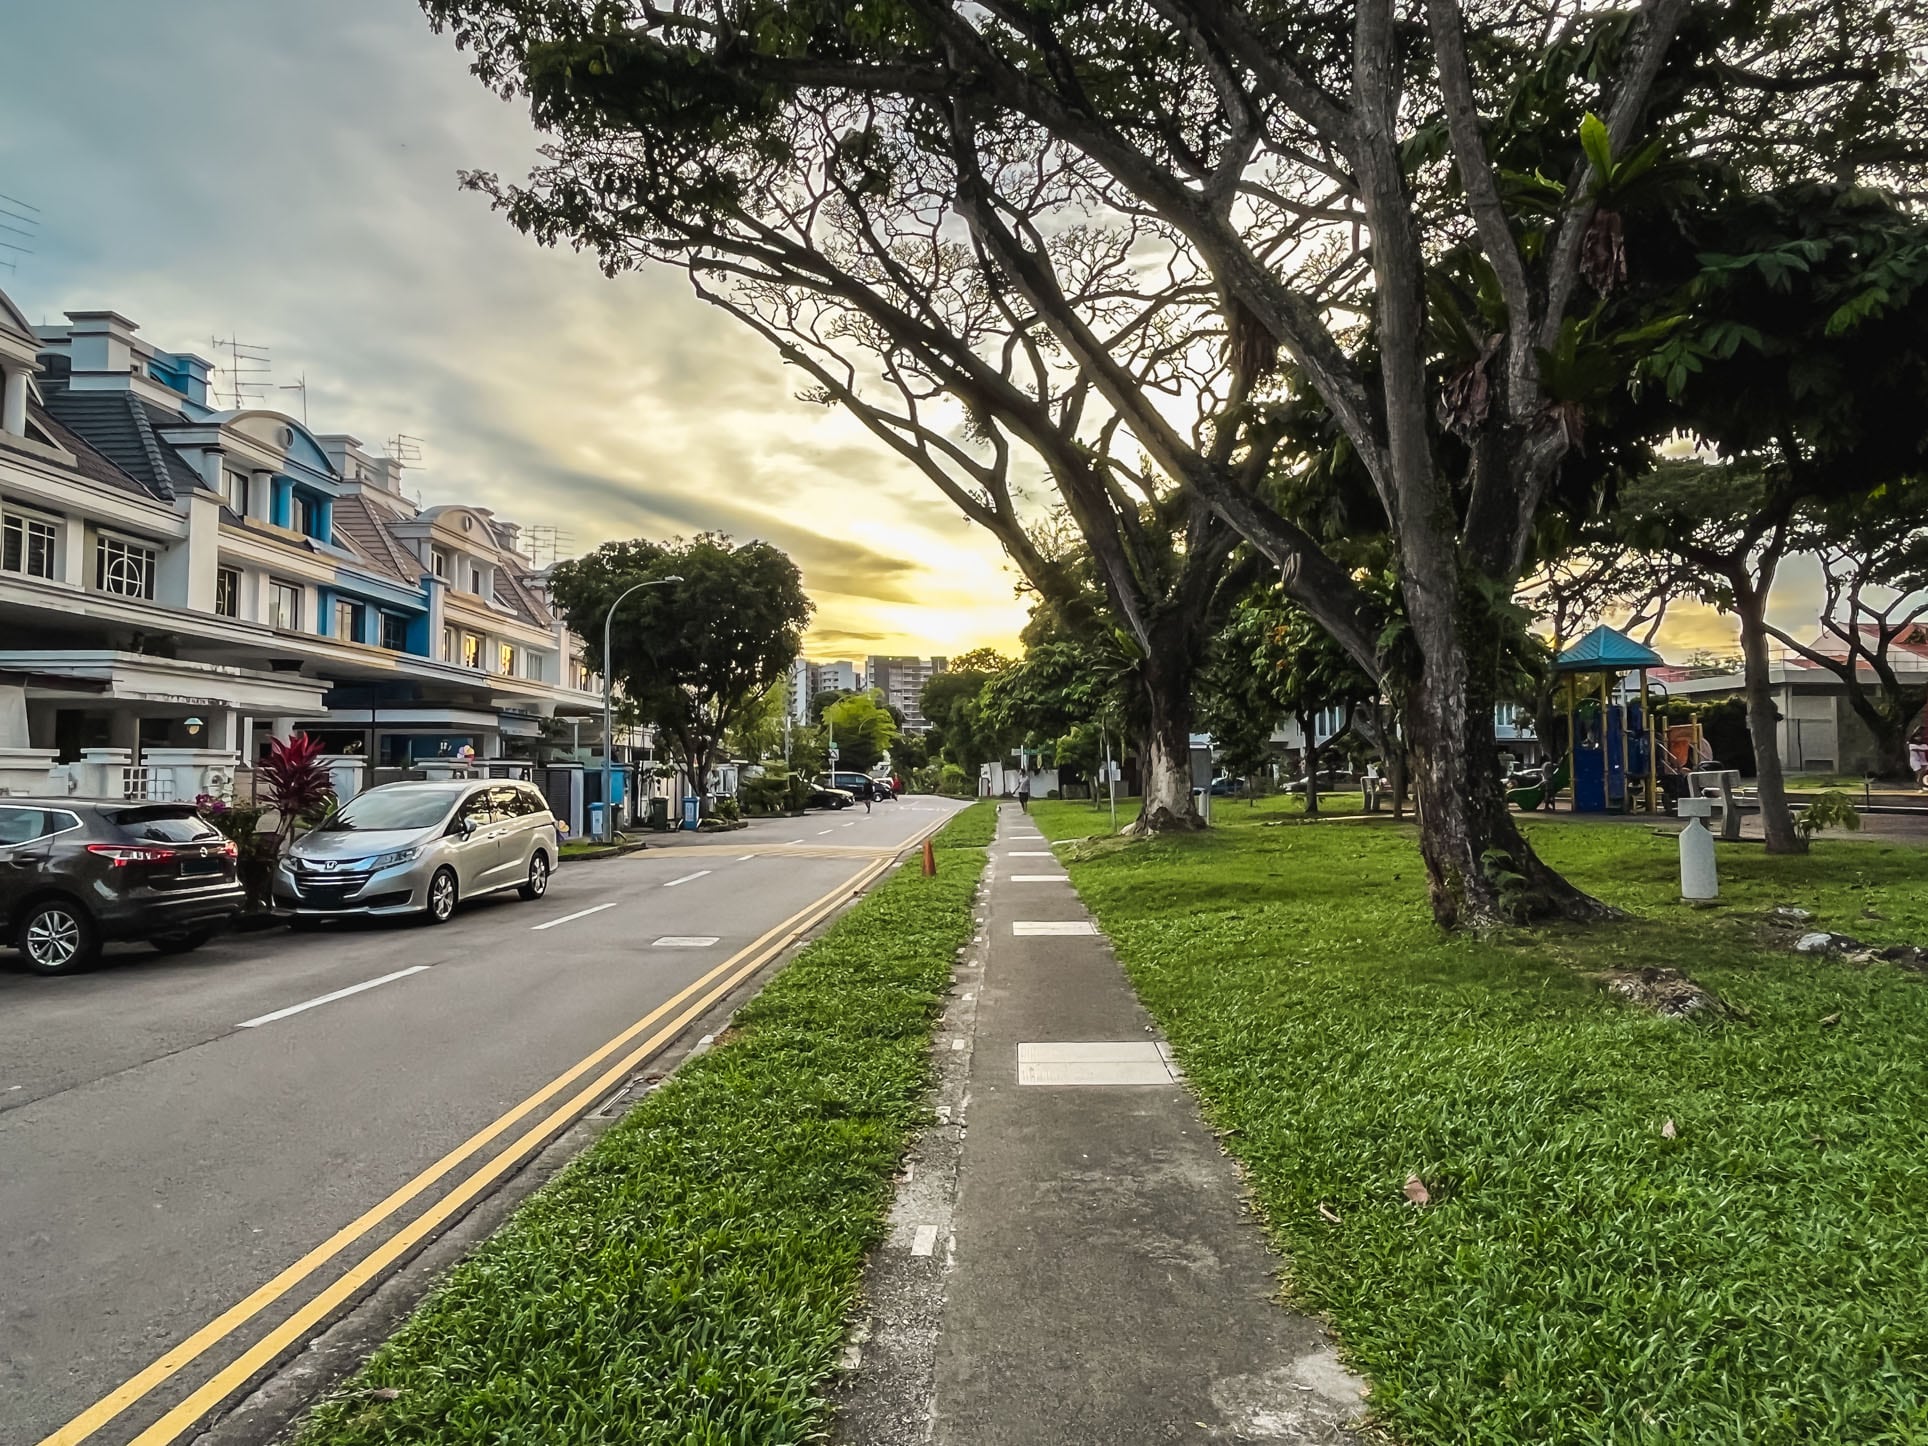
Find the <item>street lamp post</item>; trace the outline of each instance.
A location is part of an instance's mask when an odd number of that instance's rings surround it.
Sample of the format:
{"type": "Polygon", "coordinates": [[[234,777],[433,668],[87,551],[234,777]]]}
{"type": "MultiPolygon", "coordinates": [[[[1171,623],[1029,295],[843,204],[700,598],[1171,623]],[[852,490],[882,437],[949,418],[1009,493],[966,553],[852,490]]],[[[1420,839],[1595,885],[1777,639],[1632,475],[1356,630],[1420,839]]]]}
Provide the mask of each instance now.
{"type": "Polygon", "coordinates": [[[602,663],[603,667],[603,721],[604,725],[603,808],[602,842],[612,842],[614,834],[613,769],[613,680],[611,627],[616,610],[633,593],[649,587],[682,582],[681,576],[672,576],[637,583],[619,595],[605,616],[602,663]]]}

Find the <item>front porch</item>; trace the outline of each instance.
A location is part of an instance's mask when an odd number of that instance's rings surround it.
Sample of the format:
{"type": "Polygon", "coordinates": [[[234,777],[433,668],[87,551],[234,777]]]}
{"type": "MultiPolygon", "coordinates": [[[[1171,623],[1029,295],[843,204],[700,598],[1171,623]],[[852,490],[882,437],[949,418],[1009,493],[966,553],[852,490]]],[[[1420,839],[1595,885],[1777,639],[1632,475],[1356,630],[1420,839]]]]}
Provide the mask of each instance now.
{"type": "Polygon", "coordinates": [[[293,673],[275,673],[112,650],[0,650],[0,794],[186,800],[203,793],[225,795],[232,789],[237,768],[254,755],[256,734],[286,736],[294,718],[317,711],[326,685],[293,673]]]}

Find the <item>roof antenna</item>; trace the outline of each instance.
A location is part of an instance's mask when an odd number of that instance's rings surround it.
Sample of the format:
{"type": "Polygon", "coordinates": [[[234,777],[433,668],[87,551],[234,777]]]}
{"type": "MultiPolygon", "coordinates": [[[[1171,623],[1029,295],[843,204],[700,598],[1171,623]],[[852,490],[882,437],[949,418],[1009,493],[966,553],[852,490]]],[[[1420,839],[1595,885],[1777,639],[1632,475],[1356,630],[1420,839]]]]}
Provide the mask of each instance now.
{"type": "Polygon", "coordinates": [[[18,257],[37,254],[26,243],[35,239],[40,225],[40,209],[23,200],[0,193],[0,268],[10,273],[16,273],[18,257]]]}
{"type": "Polygon", "coordinates": [[[227,351],[231,364],[221,369],[227,377],[231,408],[238,410],[251,401],[265,401],[265,393],[270,387],[270,350],[267,346],[242,342],[232,336],[226,340],[211,338],[211,345],[217,351],[227,351]]]}
{"type": "Polygon", "coordinates": [[[300,392],[301,408],[301,417],[304,428],[309,427],[308,406],[308,389],[304,372],[299,375],[297,383],[279,385],[276,390],[295,391],[300,392]]]}

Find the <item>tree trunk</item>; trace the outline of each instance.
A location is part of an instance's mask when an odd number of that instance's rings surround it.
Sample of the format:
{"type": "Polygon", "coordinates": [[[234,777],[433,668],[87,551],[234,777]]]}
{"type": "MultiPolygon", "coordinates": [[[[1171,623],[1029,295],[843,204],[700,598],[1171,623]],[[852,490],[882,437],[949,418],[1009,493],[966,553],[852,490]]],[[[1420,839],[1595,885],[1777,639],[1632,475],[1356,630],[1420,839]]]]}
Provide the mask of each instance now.
{"type": "Polygon", "coordinates": [[[1313,715],[1301,713],[1298,718],[1302,741],[1302,758],[1304,766],[1304,814],[1308,817],[1318,816],[1319,804],[1316,749],[1314,742],[1315,719],[1313,715]]]}
{"type": "Polygon", "coordinates": [[[1436,920],[1446,928],[1522,922],[1535,917],[1597,918],[1611,911],[1543,863],[1519,831],[1504,799],[1494,724],[1499,635],[1496,622],[1454,584],[1441,589],[1414,585],[1409,578],[1404,590],[1408,614],[1424,662],[1406,700],[1406,731],[1422,851],[1436,920]]]}
{"type": "Polygon", "coordinates": [[[1914,723],[1921,714],[1923,695],[1920,689],[1910,687],[1890,688],[1884,683],[1879,687],[1880,703],[1874,702],[1857,683],[1851,682],[1847,695],[1851,709],[1867,728],[1875,747],[1874,773],[1878,777],[1889,779],[1912,777],[1914,771],[1909,765],[1908,741],[1914,723]]]}
{"type": "Polygon", "coordinates": [[[1165,658],[1154,653],[1139,671],[1146,716],[1139,747],[1142,794],[1140,814],[1123,832],[1134,835],[1194,830],[1205,827],[1193,802],[1190,761],[1193,668],[1190,653],[1165,658]]]}
{"type": "Polygon", "coordinates": [[[1756,790],[1768,854],[1795,854],[1807,851],[1807,843],[1796,830],[1786,796],[1778,738],[1778,714],[1772,699],[1764,594],[1739,577],[1732,577],[1744,664],[1744,681],[1747,715],[1756,764],[1756,790]]]}

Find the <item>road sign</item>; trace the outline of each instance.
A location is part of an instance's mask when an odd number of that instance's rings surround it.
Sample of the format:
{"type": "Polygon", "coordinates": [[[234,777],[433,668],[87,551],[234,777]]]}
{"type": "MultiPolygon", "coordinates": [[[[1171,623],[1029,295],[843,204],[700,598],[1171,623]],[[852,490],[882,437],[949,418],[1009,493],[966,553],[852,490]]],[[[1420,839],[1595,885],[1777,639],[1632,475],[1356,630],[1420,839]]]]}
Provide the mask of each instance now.
{"type": "Polygon", "coordinates": [[[840,750],[838,745],[834,744],[829,745],[828,756],[831,762],[836,762],[840,756],[840,750]]]}

